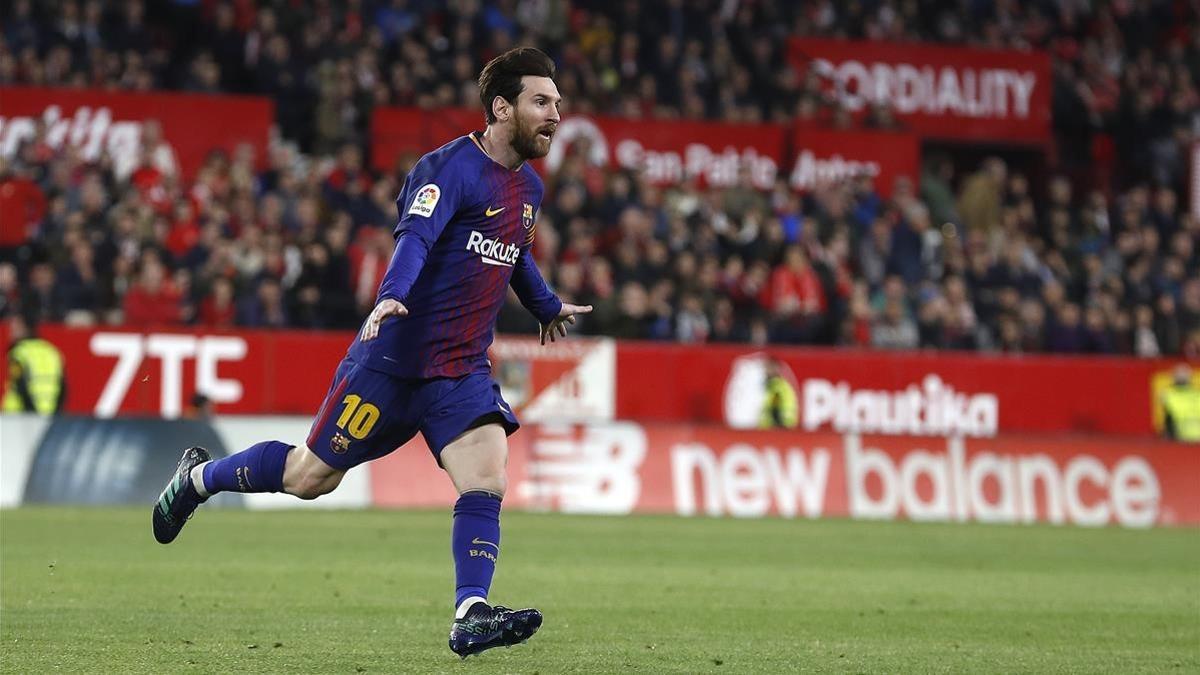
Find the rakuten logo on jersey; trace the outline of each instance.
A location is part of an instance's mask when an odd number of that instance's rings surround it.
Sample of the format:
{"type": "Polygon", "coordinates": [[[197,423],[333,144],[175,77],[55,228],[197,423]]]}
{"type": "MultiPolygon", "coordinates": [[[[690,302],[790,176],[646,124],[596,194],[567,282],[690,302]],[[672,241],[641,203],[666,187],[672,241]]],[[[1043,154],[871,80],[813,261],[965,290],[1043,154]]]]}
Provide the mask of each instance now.
{"type": "Polygon", "coordinates": [[[471,230],[466,248],[470,251],[479,254],[483,263],[493,265],[511,267],[516,263],[521,249],[514,244],[504,242],[497,238],[487,239],[479,231],[471,230]]]}
{"type": "Polygon", "coordinates": [[[834,383],[821,379],[808,379],[803,382],[802,425],[807,430],[814,430],[829,424],[834,431],[844,432],[948,436],[959,435],[979,437],[995,436],[998,428],[998,398],[992,394],[962,394],[945,384],[936,374],[926,376],[921,388],[914,384],[901,391],[853,389],[845,382],[834,383]]]}

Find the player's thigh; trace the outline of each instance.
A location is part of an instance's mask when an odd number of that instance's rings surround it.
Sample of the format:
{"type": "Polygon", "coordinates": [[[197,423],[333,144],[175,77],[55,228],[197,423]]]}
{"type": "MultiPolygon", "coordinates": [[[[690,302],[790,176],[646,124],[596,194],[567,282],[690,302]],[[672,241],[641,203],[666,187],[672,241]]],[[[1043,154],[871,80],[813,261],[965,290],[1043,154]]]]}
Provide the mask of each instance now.
{"type": "Polygon", "coordinates": [[[499,424],[507,436],[513,433],[521,426],[502,397],[499,387],[488,374],[477,373],[458,378],[429,380],[422,384],[417,397],[418,401],[416,408],[422,410],[420,428],[432,453],[440,463],[443,450],[465,433],[479,426],[486,420],[493,420],[499,424]]]}
{"type": "Polygon", "coordinates": [[[503,494],[506,486],[505,473],[507,458],[507,436],[504,426],[497,421],[484,418],[479,425],[465,431],[443,448],[439,460],[459,492],[474,489],[483,489],[503,494]]]}
{"type": "Polygon", "coordinates": [[[417,429],[412,419],[412,387],[403,380],[366,368],[347,359],[338,368],[331,388],[314,421],[305,444],[315,457],[333,469],[342,471],[388,454],[411,439],[417,429]]]}

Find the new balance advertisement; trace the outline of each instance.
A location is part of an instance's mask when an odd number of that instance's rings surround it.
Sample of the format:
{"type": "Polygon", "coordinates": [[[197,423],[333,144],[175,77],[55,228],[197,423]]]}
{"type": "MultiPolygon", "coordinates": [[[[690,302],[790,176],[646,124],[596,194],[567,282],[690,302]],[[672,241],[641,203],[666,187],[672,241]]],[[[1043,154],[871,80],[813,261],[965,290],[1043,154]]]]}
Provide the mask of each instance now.
{"type": "Polygon", "coordinates": [[[171,94],[122,93],[92,90],[5,87],[0,99],[0,156],[10,157],[27,141],[44,143],[52,148],[75,147],[84,160],[95,161],[106,151],[112,157],[119,175],[125,175],[138,166],[145,124],[154,120],[161,128],[161,139],[171,151],[184,177],[192,178],[214,147],[232,153],[238,145],[245,143],[253,147],[259,162],[265,162],[271,126],[274,119],[274,103],[263,97],[171,94]],[[44,128],[44,136],[39,136],[39,128],[44,128]]]}
{"type": "MultiPolygon", "coordinates": [[[[912,436],[779,430],[738,430],[715,425],[617,422],[527,424],[510,439],[508,508],[590,514],[664,513],[697,516],[869,519],[1020,524],[1035,523],[1136,528],[1200,524],[1199,456],[1194,447],[1153,439],[1124,439],[1095,435],[1004,434],[991,438],[912,436]]],[[[229,417],[208,421],[57,419],[36,434],[14,434],[28,417],[2,417],[3,505],[40,502],[152,504],[183,446],[201,443],[220,455],[268,438],[296,442],[308,431],[309,419],[297,417],[229,417]]],[[[386,457],[351,470],[337,491],[309,503],[283,494],[231,495],[228,499],[251,508],[444,508],[454,503],[456,492],[419,437],[386,457]]]]}

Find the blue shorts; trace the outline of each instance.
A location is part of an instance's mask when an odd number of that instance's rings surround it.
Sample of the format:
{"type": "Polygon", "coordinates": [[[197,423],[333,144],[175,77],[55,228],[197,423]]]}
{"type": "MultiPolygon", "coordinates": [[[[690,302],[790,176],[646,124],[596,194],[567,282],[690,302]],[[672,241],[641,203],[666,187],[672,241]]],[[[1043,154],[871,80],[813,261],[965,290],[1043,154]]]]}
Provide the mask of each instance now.
{"type": "Polygon", "coordinates": [[[315,419],[307,440],[308,447],[332,468],[343,470],[385,456],[406,443],[420,430],[440,466],[440,452],[453,440],[467,430],[492,421],[502,424],[507,434],[511,436],[520,426],[509,405],[503,400],[499,387],[488,374],[478,373],[457,378],[403,379],[367,368],[347,358],[339,364],[331,387],[315,419]]]}

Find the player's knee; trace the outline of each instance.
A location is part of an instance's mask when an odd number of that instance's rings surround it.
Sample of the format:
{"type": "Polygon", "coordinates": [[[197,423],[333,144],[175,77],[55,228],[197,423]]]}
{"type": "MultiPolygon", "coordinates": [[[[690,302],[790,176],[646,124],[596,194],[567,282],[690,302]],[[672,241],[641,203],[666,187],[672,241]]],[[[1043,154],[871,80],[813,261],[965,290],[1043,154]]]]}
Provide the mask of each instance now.
{"type": "Polygon", "coordinates": [[[502,471],[498,473],[490,475],[486,474],[480,474],[465,482],[464,488],[459,492],[478,491],[484,491],[504,497],[507,485],[507,480],[505,475],[502,471]]]}
{"type": "Polygon", "coordinates": [[[310,500],[331,492],[339,483],[344,472],[336,470],[326,464],[305,446],[301,445],[289,456],[284,475],[284,488],[286,492],[302,499],[310,500]]]}
{"type": "Polygon", "coordinates": [[[292,495],[304,500],[312,500],[333,491],[340,482],[340,476],[324,475],[314,472],[302,475],[289,490],[292,495]]]}

